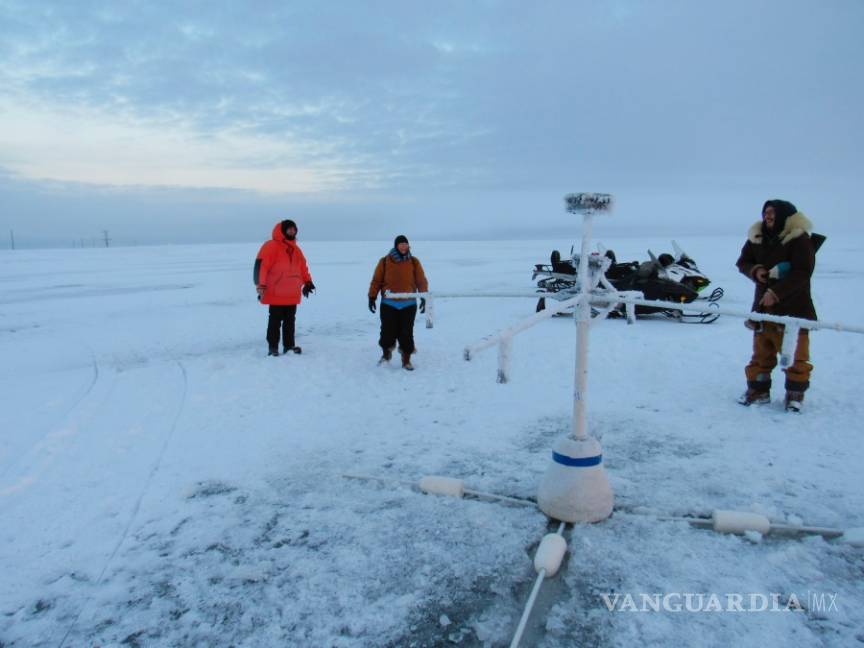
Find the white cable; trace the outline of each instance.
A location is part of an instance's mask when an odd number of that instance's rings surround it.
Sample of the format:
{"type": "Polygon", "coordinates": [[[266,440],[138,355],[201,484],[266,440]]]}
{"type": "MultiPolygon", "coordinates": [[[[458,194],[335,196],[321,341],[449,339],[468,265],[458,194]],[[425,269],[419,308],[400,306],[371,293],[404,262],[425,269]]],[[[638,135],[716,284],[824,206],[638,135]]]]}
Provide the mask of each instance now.
{"type": "MultiPolygon", "coordinates": [[[[546,575],[546,569],[540,569],[516,631],[510,645],[510,648],[518,648],[525,630],[529,618],[546,575]]],[[[562,536],[565,522],[561,522],[556,533],[562,536]]]]}
{"type": "Polygon", "coordinates": [[[770,528],[771,531],[781,531],[808,534],[819,535],[829,538],[840,537],[844,535],[844,530],[832,528],[803,526],[771,523],[770,528]]]}
{"type": "MultiPolygon", "coordinates": [[[[485,499],[496,500],[523,506],[535,508],[536,502],[526,499],[522,499],[486,492],[465,488],[462,493],[475,497],[485,499]]],[[[385,484],[397,484],[411,488],[418,488],[418,482],[412,481],[361,475],[349,474],[342,474],[343,478],[365,481],[373,481],[385,484]]]]}
{"type": "Polygon", "coordinates": [[[523,506],[536,507],[536,502],[529,500],[510,497],[496,494],[477,491],[469,489],[465,489],[464,492],[475,497],[482,498],[504,501],[510,503],[521,505],[523,506]]]}
{"type": "Polygon", "coordinates": [[[415,482],[390,478],[384,478],[371,476],[348,474],[343,474],[342,477],[344,478],[365,481],[375,481],[381,483],[398,484],[410,487],[414,487],[417,485],[415,482]]]}
{"type": "Polygon", "coordinates": [[[713,523],[711,519],[665,515],[655,515],[640,513],[631,513],[629,514],[650,517],[654,517],[658,520],[665,521],[680,521],[688,523],[695,526],[699,526],[712,527],[713,523]]]}
{"type": "Polygon", "coordinates": [[[545,569],[541,569],[536,579],[530,596],[527,602],[518,626],[510,645],[510,648],[518,648],[523,634],[538,594],[543,582],[546,573],[545,569]]]}
{"type": "MultiPolygon", "coordinates": [[[[780,532],[819,535],[828,538],[836,538],[844,535],[844,530],[835,528],[785,524],[781,523],[770,523],[770,532],[780,532]]],[[[712,518],[668,515],[645,513],[620,508],[615,510],[620,514],[650,517],[662,521],[675,521],[686,522],[694,526],[700,527],[713,528],[714,524],[712,518]]],[[[537,506],[536,502],[528,499],[523,499],[465,488],[462,493],[477,498],[495,500],[532,508],[537,506]]],[[[412,481],[351,474],[343,474],[343,478],[365,481],[373,481],[386,484],[397,484],[417,489],[419,483],[412,481]]]]}
{"type": "MultiPolygon", "coordinates": [[[[796,533],[814,535],[820,535],[827,538],[836,538],[844,535],[843,529],[798,525],[794,525],[779,523],[769,523],[769,532],[775,532],[796,533]]],[[[631,511],[627,514],[651,517],[663,521],[677,521],[686,522],[694,526],[709,528],[714,528],[714,521],[710,518],[704,518],[664,515],[655,515],[647,513],[640,513],[631,511]]]]}

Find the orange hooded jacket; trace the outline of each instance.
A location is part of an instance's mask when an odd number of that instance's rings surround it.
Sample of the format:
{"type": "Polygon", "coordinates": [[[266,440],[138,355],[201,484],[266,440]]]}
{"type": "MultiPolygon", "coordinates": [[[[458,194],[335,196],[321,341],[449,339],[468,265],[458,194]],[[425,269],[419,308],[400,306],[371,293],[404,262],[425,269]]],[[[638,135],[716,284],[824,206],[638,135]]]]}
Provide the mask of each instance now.
{"type": "Polygon", "coordinates": [[[283,235],[280,222],[273,227],[272,240],[265,241],[256,258],[253,274],[253,279],[256,285],[266,289],[260,300],[262,304],[273,305],[298,305],[301,300],[301,290],[304,284],[312,280],[304,254],[295,240],[289,240],[283,235]]]}

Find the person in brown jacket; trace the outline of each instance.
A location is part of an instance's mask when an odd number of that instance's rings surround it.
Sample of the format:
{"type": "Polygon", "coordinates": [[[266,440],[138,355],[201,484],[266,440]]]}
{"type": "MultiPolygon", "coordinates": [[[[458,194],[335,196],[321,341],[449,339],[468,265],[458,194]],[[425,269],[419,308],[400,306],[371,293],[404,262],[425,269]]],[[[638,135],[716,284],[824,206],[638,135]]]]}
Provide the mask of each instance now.
{"type": "MultiPolygon", "coordinates": [[[[411,254],[409,240],[403,235],[398,235],[394,242],[394,246],[389,253],[380,259],[375,269],[370,285],[368,296],[370,312],[375,313],[377,296],[382,293],[380,312],[381,326],[379,344],[383,352],[378,364],[383,364],[391,359],[393,350],[398,340],[402,363],[402,367],[407,370],[413,370],[410,358],[415,349],[413,334],[414,321],[418,309],[416,299],[395,299],[386,297],[386,292],[403,293],[428,292],[428,284],[423,268],[419,260],[411,254]]],[[[425,312],[425,297],[420,302],[420,313],[425,312]]]]}
{"type": "MultiPolygon", "coordinates": [[[[738,269],[755,283],[754,301],[752,308],[754,312],[816,320],[817,316],[812,300],[810,282],[815,263],[815,248],[811,238],[812,224],[792,203],[782,200],[768,200],[763,206],[762,219],[751,227],[737,263],[738,269]]],[[[770,403],[771,373],[776,365],[784,334],[784,326],[777,323],[747,321],[748,328],[754,329],[752,358],[746,368],[747,390],[738,401],[744,405],[770,403]]],[[[787,411],[800,411],[813,367],[809,361],[809,331],[801,328],[798,337],[793,364],[785,370],[785,407],[787,411]]]]}

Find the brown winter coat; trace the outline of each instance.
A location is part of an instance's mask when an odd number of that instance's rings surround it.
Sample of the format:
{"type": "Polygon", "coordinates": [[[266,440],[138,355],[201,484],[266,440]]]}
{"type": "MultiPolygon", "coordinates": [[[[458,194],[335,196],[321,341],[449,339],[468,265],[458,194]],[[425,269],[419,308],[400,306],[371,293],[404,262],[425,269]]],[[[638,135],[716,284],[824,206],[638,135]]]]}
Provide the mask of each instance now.
{"type": "Polygon", "coordinates": [[[375,269],[370,285],[368,296],[371,300],[377,298],[379,292],[384,293],[388,291],[396,293],[424,292],[428,291],[428,283],[422,266],[419,260],[413,256],[408,259],[397,261],[389,254],[380,259],[375,269]]]}
{"type": "Polygon", "coordinates": [[[762,220],[751,227],[737,263],[738,270],[756,283],[752,311],[781,316],[790,316],[814,320],[818,319],[811,297],[810,279],[815,266],[815,252],[810,236],[812,224],[802,213],[798,212],[788,218],[780,235],[772,241],[766,241],[762,229],[762,220]],[[783,261],[790,263],[789,273],[778,279],[770,279],[764,284],[756,281],[755,274],[760,267],[770,270],[783,261]],[[760,307],[759,303],[768,288],[776,295],[779,301],[771,308],[760,307]]]}

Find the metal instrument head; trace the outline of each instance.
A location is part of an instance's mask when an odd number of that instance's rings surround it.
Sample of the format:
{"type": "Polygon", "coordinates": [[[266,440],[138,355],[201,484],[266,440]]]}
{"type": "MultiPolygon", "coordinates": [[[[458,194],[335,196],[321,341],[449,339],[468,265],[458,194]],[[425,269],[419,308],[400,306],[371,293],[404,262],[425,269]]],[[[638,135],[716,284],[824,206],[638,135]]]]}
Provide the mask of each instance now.
{"type": "Polygon", "coordinates": [[[566,210],[571,213],[578,213],[604,211],[610,211],[613,204],[613,198],[611,194],[599,193],[574,193],[565,196],[565,200],[566,210]]]}

